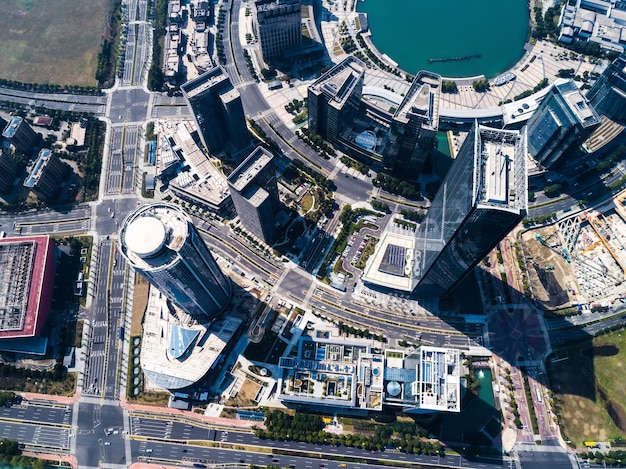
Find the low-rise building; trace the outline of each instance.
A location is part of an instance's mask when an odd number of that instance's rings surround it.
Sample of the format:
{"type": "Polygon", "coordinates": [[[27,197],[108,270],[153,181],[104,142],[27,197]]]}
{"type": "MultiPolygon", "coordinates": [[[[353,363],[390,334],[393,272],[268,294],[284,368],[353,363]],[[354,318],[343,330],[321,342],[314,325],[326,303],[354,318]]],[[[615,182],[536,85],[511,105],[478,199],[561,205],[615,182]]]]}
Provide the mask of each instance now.
{"type": "Polygon", "coordinates": [[[46,339],[38,339],[42,332],[51,307],[55,275],[54,241],[48,236],[29,236],[25,237],[0,239],[0,298],[0,350],[5,350],[43,354],[46,350],[46,339]]]}
{"type": "Polygon", "coordinates": [[[278,381],[278,398],[287,405],[301,405],[317,409],[327,409],[331,407],[343,412],[364,413],[368,411],[382,411],[384,405],[398,407],[406,411],[417,412],[445,411],[459,413],[461,398],[461,364],[458,350],[445,348],[423,346],[411,352],[392,349],[377,352],[371,339],[345,337],[335,327],[323,322],[302,324],[301,334],[296,346],[296,351],[280,358],[279,366],[281,371],[278,381]]]}

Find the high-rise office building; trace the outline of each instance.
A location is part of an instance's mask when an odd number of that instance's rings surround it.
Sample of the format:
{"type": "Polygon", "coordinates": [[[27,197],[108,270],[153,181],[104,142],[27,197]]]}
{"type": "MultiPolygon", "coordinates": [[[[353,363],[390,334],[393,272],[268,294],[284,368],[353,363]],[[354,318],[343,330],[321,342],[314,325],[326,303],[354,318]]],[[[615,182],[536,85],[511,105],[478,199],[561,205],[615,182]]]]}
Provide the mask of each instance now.
{"type": "Polygon", "coordinates": [[[32,154],[34,147],[39,144],[41,138],[39,134],[35,132],[27,122],[22,117],[13,117],[10,122],[6,126],[2,134],[4,138],[8,139],[18,152],[28,155],[32,154]]]}
{"type": "Polygon", "coordinates": [[[59,189],[61,183],[66,176],[70,168],[67,164],[60,160],[58,156],[48,149],[42,149],[39,154],[37,159],[23,185],[29,188],[39,197],[48,201],[54,199],[59,189]]]}
{"type": "Polygon", "coordinates": [[[416,76],[393,117],[389,137],[390,141],[385,152],[383,163],[385,167],[397,172],[402,172],[406,175],[419,172],[423,166],[428,155],[433,148],[439,121],[439,105],[442,79],[439,75],[421,70],[416,76]]]}
{"type": "Polygon", "coordinates": [[[186,213],[176,206],[164,203],[154,203],[141,206],[130,213],[124,221],[120,233],[121,251],[130,264],[152,283],[167,298],[194,319],[200,322],[207,322],[213,319],[228,305],[231,294],[230,280],[223,274],[211,253],[186,213]]]}
{"type": "Polygon", "coordinates": [[[419,280],[415,293],[447,295],[522,219],[527,212],[527,176],[526,163],[527,147],[525,130],[515,131],[493,129],[475,123],[470,131],[417,232],[414,274],[419,280]]]}
{"type": "Polygon", "coordinates": [[[586,97],[594,108],[598,113],[622,124],[626,126],[626,54],[623,53],[612,62],[588,91],[586,97]]]}
{"type": "Polygon", "coordinates": [[[260,42],[263,59],[266,62],[279,58],[284,51],[302,45],[302,27],[301,0],[257,0],[255,3],[255,16],[254,27],[260,42]]]}
{"type": "Polygon", "coordinates": [[[275,215],[280,209],[280,203],[273,159],[273,155],[262,147],[257,147],[227,179],[233,203],[243,226],[253,234],[268,244],[274,241],[276,236],[275,215]]]}
{"type": "Polygon", "coordinates": [[[581,143],[601,122],[600,118],[572,80],[558,80],[552,87],[530,119],[527,124],[528,144],[528,150],[531,156],[540,164],[545,167],[550,168],[558,163],[561,156],[573,146],[581,143]]]}
{"type": "Polygon", "coordinates": [[[308,87],[308,128],[329,142],[335,143],[344,129],[352,125],[359,110],[366,66],[362,61],[353,57],[349,57],[330,69],[308,87]]]}
{"type": "Polygon", "coordinates": [[[234,156],[250,146],[250,137],[247,128],[240,93],[234,89],[228,76],[222,67],[215,67],[196,78],[182,85],[181,89],[195,120],[201,141],[210,153],[215,154],[228,149],[234,156]]]}
{"type": "Polygon", "coordinates": [[[1,149],[0,150],[0,192],[5,193],[9,192],[13,186],[17,175],[17,166],[15,162],[12,157],[1,149]]]}

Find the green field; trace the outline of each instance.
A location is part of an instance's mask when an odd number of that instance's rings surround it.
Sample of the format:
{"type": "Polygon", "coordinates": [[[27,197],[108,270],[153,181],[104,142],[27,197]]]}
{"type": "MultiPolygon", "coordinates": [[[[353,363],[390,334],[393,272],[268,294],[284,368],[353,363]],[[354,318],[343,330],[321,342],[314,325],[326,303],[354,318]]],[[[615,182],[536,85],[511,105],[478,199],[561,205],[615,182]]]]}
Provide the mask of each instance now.
{"type": "Polygon", "coordinates": [[[96,86],[95,74],[101,41],[109,20],[111,0],[0,0],[0,78],[27,83],[45,83],[65,85],[96,86]]]}
{"type": "Polygon", "coordinates": [[[584,440],[605,441],[609,439],[626,438],[626,388],[623,383],[623,373],[626,366],[626,330],[620,330],[571,346],[555,350],[555,357],[562,360],[548,364],[551,386],[556,395],[557,408],[560,408],[560,421],[563,426],[563,434],[580,448],[584,440]]]}

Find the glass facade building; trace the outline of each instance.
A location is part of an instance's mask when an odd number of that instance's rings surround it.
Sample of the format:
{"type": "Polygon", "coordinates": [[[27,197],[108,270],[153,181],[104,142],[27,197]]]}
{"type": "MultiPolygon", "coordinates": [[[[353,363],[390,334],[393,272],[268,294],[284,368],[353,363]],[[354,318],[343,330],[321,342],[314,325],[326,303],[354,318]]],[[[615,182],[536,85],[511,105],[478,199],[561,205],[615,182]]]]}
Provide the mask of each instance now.
{"type": "Polygon", "coordinates": [[[353,57],[349,57],[329,70],[308,87],[308,128],[333,144],[337,142],[343,130],[350,127],[359,112],[366,66],[363,62],[353,57]]]}
{"type": "Polygon", "coordinates": [[[414,278],[419,279],[415,291],[417,295],[433,295],[442,296],[450,292],[525,216],[527,209],[527,181],[526,158],[527,148],[525,131],[515,131],[492,129],[475,123],[469,133],[432,203],[427,215],[417,230],[413,269],[414,278]]]}
{"type": "Polygon", "coordinates": [[[541,165],[549,168],[558,163],[561,156],[573,146],[581,143],[601,122],[600,118],[572,80],[563,80],[554,84],[528,122],[528,150],[532,157],[541,165]]]}
{"type": "Polygon", "coordinates": [[[597,112],[623,125],[626,125],[626,54],[624,53],[616,58],[611,64],[596,81],[588,91],[586,96],[597,112]]]}
{"type": "Polygon", "coordinates": [[[240,94],[232,85],[228,76],[222,67],[216,67],[181,86],[181,90],[194,117],[201,141],[210,153],[215,154],[227,148],[235,155],[250,145],[250,138],[247,128],[240,94]]]}
{"type": "Polygon", "coordinates": [[[280,202],[275,169],[273,161],[273,155],[262,147],[257,147],[230,175],[227,180],[234,206],[241,222],[246,229],[267,244],[271,244],[275,239],[277,233],[274,216],[280,209],[280,202]]]}
{"type": "Polygon", "coordinates": [[[142,205],[130,213],[124,221],[120,233],[121,251],[130,264],[152,283],[158,290],[177,306],[199,322],[207,322],[215,318],[229,303],[231,294],[230,280],[221,271],[210,251],[187,215],[179,207],[163,203],[142,205]]]}
{"type": "Polygon", "coordinates": [[[256,16],[254,26],[260,42],[263,59],[266,62],[281,56],[284,51],[295,47],[299,47],[302,43],[302,27],[301,0],[257,0],[255,4],[256,16]]]}

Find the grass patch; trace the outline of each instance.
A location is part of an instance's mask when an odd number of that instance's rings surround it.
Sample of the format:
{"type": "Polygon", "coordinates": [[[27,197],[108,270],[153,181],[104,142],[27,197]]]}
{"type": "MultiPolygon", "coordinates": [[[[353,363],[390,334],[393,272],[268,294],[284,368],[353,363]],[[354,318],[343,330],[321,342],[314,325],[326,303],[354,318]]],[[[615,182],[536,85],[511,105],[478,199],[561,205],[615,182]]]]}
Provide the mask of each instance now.
{"type": "Polygon", "coordinates": [[[126,399],[130,403],[135,404],[148,405],[158,407],[167,407],[169,402],[169,398],[170,394],[163,392],[142,392],[136,397],[126,399]]]}
{"type": "Polygon", "coordinates": [[[305,213],[306,213],[312,208],[314,199],[312,195],[308,192],[303,196],[303,197],[301,201],[301,208],[304,214],[305,213]]]}
{"type": "Polygon", "coordinates": [[[95,76],[102,37],[105,33],[109,16],[110,0],[93,0],[86,2],[70,0],[2,0],[2,15],[0,15],[0,77],[11,80],[27,83],[54,83],[66,85],[96,86],[95,76]]]}
{"type": "Polygon", "coordinates": [[[585,440],[604,441],[611,439],[626,437],[626,431],[619,429],[625,427],[624,409],[626,405],[626,390],[623,385],[622,371],[626,363],[626,332],[622,329],[596,338],[555,350],[554,359],[547,362],[548,370],[553,390],[550,395],[554,410],[558,417],[565,439],[569,439],[579,447],[585,440]]]}

